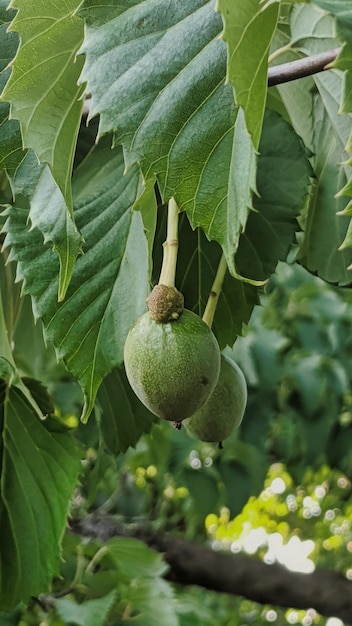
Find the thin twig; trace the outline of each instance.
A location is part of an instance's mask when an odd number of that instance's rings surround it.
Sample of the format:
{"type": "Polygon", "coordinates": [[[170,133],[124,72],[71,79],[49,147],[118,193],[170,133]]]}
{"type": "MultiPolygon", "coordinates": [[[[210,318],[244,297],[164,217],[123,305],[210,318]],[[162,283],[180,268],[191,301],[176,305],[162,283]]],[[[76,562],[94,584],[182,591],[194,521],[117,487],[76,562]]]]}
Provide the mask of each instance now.
{"type": "Polygon", "coordinates": [[[337,57],[341,50],[341,48],[336,48],[331,50],[313,55],[287,63],[282,64],[269,68],[268,73],[268,87],[289,82],[294,80],[312,75],[328,69],[331,63],[336,60],[337,57]]]}

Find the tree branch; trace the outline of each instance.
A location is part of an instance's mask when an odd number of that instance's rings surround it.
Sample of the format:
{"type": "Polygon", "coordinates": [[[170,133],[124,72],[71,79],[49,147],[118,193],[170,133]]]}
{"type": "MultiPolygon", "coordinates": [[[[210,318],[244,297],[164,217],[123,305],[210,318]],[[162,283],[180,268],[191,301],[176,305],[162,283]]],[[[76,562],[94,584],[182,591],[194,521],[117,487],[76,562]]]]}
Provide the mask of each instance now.
{"type": "Polygon", "coordinates": [[[342,48],[336,48],[331,50],[279,65],[270,67],[268,71],[268,87],[288,82],[315,74],[330,68],[328,66],[336,59],[342,48]]]}
{"type": "Polygon", "coordinates": [[[164,557],[170,568],[168,575],[169,580],[182,585],[198,585],[214,591],[241,596],[259,603],[289,608],[304,609],[313,608],[326,617],[338,617],[346,623],[352,624],[352,583],[348,581],[342,573],[318,568],[311,575],[292,572],[279,564],[267,565],[256,559],[240,554],[236,555],[214,551],[208,547],[183,539],[144,530],[125,531],[111,515],[103,517],[93,514],[82,520],[71,520],[70,525],[72,531],[85,537],[98,538],[104,541],[118,535],[138,538],[157,551],[164,553],[164,557]]]}

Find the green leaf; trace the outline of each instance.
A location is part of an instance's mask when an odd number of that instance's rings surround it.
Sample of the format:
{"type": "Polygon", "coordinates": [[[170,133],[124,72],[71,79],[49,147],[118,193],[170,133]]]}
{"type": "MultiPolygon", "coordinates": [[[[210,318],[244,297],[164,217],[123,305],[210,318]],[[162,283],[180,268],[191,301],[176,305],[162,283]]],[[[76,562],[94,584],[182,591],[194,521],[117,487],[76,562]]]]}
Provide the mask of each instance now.
{"type": "MultiPolygon", "coordinates": [[[[313,134],[312,121],[311,116],[306,113],[313,108],[313,100],[314,82],[313,77],[309,76],[292,81],[269,88],[267,104],[268,108],[276,110],[291,123],[296,132],[302,139],[306,147],[312,151],[313,134]],[[273,107],[273,102],[280,97],[280,102],[273,107]],[[286,115],[282,112],[281,107],[283,103],[286,111],[286,115]]],[[[279,49],[281,52],[272,62],[273,65],[291,62],[301,58],[301,53],[292,47],[290,33],[283,29],[279,26],[275,33],[272,45],[274,55],[279,49]],[[286,52],[282,51],[286,48],[286,52]]]]}
{"type": "Polygon", "coordinates": [[[194,0],[175,4],[174,0],[152,0],[147,3],[124,0],[110,10],[89,0],[85,0],[79,13],[87,20],[86,36],[81,51],[87,55],[81,79],[88,81],[88,89],[92,93],[91,116],[100,115],[100,133],[115,130],[115,141],[123,145],[127,166],[140,160],[145,180],[156,176],[164,202],[173,195],[181,210],[186,210],[193,228],[200,226],[209,238],[218,241],[223,248],[231,272],[235,275],[234,254],[252,204],[252,193],[255,188],[256,167],[254,149],[246,128],[242,111],[238,112],[234,104],[231,85],[225,83],[226,67],[226,44],[218,37],[221,30],[221,18],[214,10],[214,1],[194,0]]]}
{"type": "Polygon", "coordinates": [[[352,261],[352,253],[351,248],[339,249],[345,240],[345,247],[350,237],[347,230],[350,222],[350,218],[340,214],[346,206],[346,199],[337,196],[338,192],[346,183],[346,177],[343,166],[336,166],[344,160],[341,142],[337,138],[329,116],[321,101],[316,98],[313,111],[315,131],[314,142],[314,166],[317,178],[306,216],[303,223],[304,237],[299,252],[298,259],[310,272],[315,273],[328,282],[344,285],[350,284],[352,276],[351,270],[346,270],[352,261]]]}
{"type": "Polygon", "coordinates": [[[73,189],[76,220],[84,238],[84,255],[78,258],[64,302],[58,303],[56,298],[58,265],[57,257],[48,245],[43,245],[41,233],[36,229],[29,230],[27,224],[28,210],[17,206],[9,209],[5,229],[7,233],[4,245],[11,247],[10,258],[18,262],[17,277],[24,280],[24,291],[31,294],[35,316],[43,319],[46,339],[54,344],[58,357],[62,358],[72,374],[77,377],[85,395],[85,402],[82,419],[86,421],[93,407],[97,391],[103,379],[113,368],[122,364],[124,341],[130,326],[145,309],[145,302],[149,289],[148,249],[140,213],[132,211],[139,185],[139,170],[135,166],[124,176],[124,163],[120,148],[111,152],[109,138],[95,147],[75,172],[73,189]]]}
{"type": "MultiPolygon", "coordinates": [[[[351,227],[348,231],[348,219],[337,214],[350,215],[345,200],[336,195],[349,195],[348,181],[351,177],[352,171],[346,162],[348,157],[346,150],[351,130],[351,115],[340,115],[340,103],[343,83],[341,74],[333,70],[316,74],[312,76],[319,95],[315,96],[312,116],[313,126],[313,166],[317,176],[317,182],[313,189],[310,205],[302,223],[305,233],[299,256],[300,261],[311,271],[326,280],[343,285],[350,283],[348,267],[351,262],[351,256],[347,249],[351,241],[351,227]],[[331,253],[326,253],[327,245],[331,253]]],[[[306,55],[313,54],[336,47],[334,18],[311,5],[294,9],[291,22],[292,35],[298,50],[306,55]]]]}
{"type": "Polygon", "coordinates": [[[114,590],[104,596],[96,599],[84,601],[80,605],[75,600],[68,598],[60,598],[55,601],[55,607],[58,614],[66,624],[75,624],[79,626],[104,626],[109,613],[111,609],[116,601],[116,591],[114,590]]]}
{"type": "Polygon", "coordinates": [[[139,540],[116,537],[111,539],[105,544],[118,569],[127,580],[133,580],[137,578],[143,579],[148,578],[154,579],[162,576],[167,571],[168,567],[163,559],[162,555],[152,550],[139,540]]]}
{"type": "Polygon", "coordinates": [[[175,598],[171,584],[161,578],[156,578],[152,579],[148,578],[144,580],[139,579],[135,584],[127,589],[124,599],[132,605],[140,614],[135,622],[141,626],[155,626],[155,624],[167,624],[167,626],[179,626],[179,620],[176,612],[179,600],[175,598]]]}
{"type": "MultiPolygon", "coordinates": [[[[0,170],[6,167],[9,171],[13,171],[21,161],[25,154],[22,149],[22,141],[19,124],[17,120],[9,120],[9,107],[8,103],[0,102],[0,170]]],[[[6,11],[6,7],[0,6],[0,95],[3,90],[10,76],[10,70],[6,68],[15,55],[19,44],[19,38],[17,33],[8,32],[9,21],[13,18],[15,11],[6,11]]]]}
{"type": "Polygon", "coordinates": [[[83,22],[73,14],[80,3],[79,0],[69,0],[57,3],[48,3],[44,0],[37,2],[25,0],[13,0],[11,6],[18,11],[9,29],[20,34],[21,45],[12,64],[12,74],[0,99],[10,102],[10,116],[20,122],[24,148],[33,148],[39,160],[48,164],[67,204],[68,211],[72,212],[71,176],[74,152],[81,115],[83,88],[77,86],[83,59],[76,61],[75,54],[83,39],[83,22]]]}
{"type": "Polygon", "coordinates": [[[259,493],[262,488],[267,469],[267,460],[264,455],[262,450],[257,447],[241,441],[240,440],[231,441],[231,445],[225,446],[218,458],[218,468],[223,480],[227,496],[227,502],[232,515],[239,513],[250,496],[256,493],[259,493]]]}
{"type": "Polygon", "coordinates": [[[286,260],[288,252],[295,239],[295,233],[299,228],[297,220],[306,203],[312,170],[303,144],[290,125],[274,111],[267,111],[260,146],[260,157],[258,163],[258,195],[254,199],[254,210],[250,213],[244,234],[241,236],[236,260],[239,273],[259,281],[267,279],[274,270],[279,260],[286,260]]]}
{"type": "Polygon", "coordinates": [[[1,529],[0,546],[0,605],[7,610],[12,608],[20,601],[26,602],[30,596],[39,594],[48,590],[52,577],[58,573],[60,558],[59,545],[65,528],[69,499],[72,494],[80,467],[79,459],[80,454],[74,439],[68,434],[51,432],[44,421],[40,420],[21,391],[17,387],[3,388],[1,394],[0,437],[0,525],[1,529]]]}
{"type": "Polygon", "coordinates": [[[67,210],[65,200],[60,189],[54,179],[48,164],[39,164],[33,151],[29,151],[20,164],[11,180],[11,185],[15,199],[20,195],[25,197],[29,200],[30,206],[29,219],[33,228],[37,227],[42,233],[45,243],[49,241],[53,242],[53,249],[58,253],[60,261],[60,269],[58,291],[59,302],[63,299],[67,290],[78,255],[82,252],[82,238],[77,229],[72,216],[67,210]]]}
{"type": "Polygon", "coordinates": [[[100,427],[104,443],[107,449],[115,456],[126,451],[129,446],[135,446],[141,435],[150,431],[155,420],[155,418],[139,400],[132,390],[128,382],[124,369],[114,369],[112,373],[105,378],[97,394],[97,399],[101,408],[100,427]]]}
{"type": "Polygon", "coordinates": [[[194,512],[197,518],[203,521],[207,514],[211,513],[218,508],[219,500],[219,493],[218,482],[212,472],[203,468],[202,470],[189,468],[184,468],[181,477],[181,481],[189,491],[194,503],[194,512]]]}
{"type": "Polygon", "coordinates": [[[228,46],[227,79],[233,84],[235,91],[235,98],[237,105],[243,107],[245,114],[246,126],[252,140],[254,149],[258,150],[263,120],[267,91],[268,55],[270,45],[277,23],[279,11],[279,7],[276,3],[265,7],[261,6],[260,0],[238,0],[234,3],[230,0],[217,0],[217,9],[221,12],[224,23],[223,39],[227,42],[228,46]]]}
{"type": "Polygon", "coordinates": [[[134,205],[134,210],[140,211],[142,216],[144,228],[148,243],[149,253],[149,264],[151,270],[153,266],[153,260],[152,256],[153,252],[153,247],[156,229],[157,215],[157,201],[155,191],[155,181],[153,178],[144,183],[140,182],[140,189],[137,200],[134,205]]]}

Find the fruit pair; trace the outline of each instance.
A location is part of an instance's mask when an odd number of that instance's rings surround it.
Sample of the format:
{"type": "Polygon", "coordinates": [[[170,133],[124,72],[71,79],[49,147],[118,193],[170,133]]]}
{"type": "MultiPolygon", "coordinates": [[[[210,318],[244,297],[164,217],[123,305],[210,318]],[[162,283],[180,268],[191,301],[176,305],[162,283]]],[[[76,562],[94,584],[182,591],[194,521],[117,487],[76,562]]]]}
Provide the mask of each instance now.
{"type": "Polygon", "coordinates": [[[242,420],[247,398],[247,391],[244,376],[236,364],[225,355],[221,355],[217,341],[210,328],[196,315],[190,311],[185,310],[173,321],[161,323],[153,319],[149,311],[140,318],[131,329],[126,340],[124,354],[126,373],[132,388],[143,404],[159,417],[174,422],[179,427],[182,420],[189,418],[185,423],[190,431],[203,441],[220,442],[229,436],[242,420]]]}

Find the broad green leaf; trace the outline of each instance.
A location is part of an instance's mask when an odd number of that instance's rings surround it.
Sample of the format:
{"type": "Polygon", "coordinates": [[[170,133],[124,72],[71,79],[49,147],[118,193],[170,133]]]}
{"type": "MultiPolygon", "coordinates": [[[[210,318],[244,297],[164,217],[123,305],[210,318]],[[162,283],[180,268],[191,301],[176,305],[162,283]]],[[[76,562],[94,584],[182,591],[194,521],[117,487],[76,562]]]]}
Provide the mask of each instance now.
{"type": "MultiPolygon", "coordinates": [[[[352,113],[352,8],[350,3],[346,0],[315,0],[315,4],[334,15],[336,19],[336,31],[338,39],[343,43],[342,49],[333,66],[345,72],[343,82],[343,87],[341,97],[340,111],[343,113],[352,113]]],[[[352,149],[352,141],[349,148],[352,149]]]]}
{"type": "Polygon", "coordinates": [[[69,212],[72,212],[72,199],[70,182],[75,145],[81,116],[83,87],[76,86],[83,60],[76,61],[75,56],[83,38],[83,21],[73,15],[79,5],[79,0],[67,0],[57,3],[49,3],[44,0],[35,1],[21,0],[12,0],[11,7],[18,11],[11,25],[11,30],[19,33],[21,44],[12,65],[12,74],[0,99],[10,102],[10,117],[20,122],[24,148],[32,148],[41,162],[48,163],[65,200],[69,212]]]}
{"type": "MultiPolygon", "coordinates": [[[[185,307],[202,316],[204,312],[207,301],[217,270],[221,255],[221,248],[214,242],[210,242],[200,229],[192,230],[186,215],[181,215],[179,222],[179,251],[176,276],[176,286],[183,293],[185,300],[185,307]]],[[[213,325],[213,330],[222,349],[227,345],[233,345],[238,335],[242,335],[250,318],[255,305],[259,303],[258,288],[236,279],[227,272],[216,310],[213,325]]],[[[154,278],[156,282],[160,272],[161,263],[162,247],[166,234],[166,210],[161,218],[155,242],[154,259],[155,259],[154,278]]]]}
{"type": "Polygon", "coordinates": [[[286,260],[290,248],[295,241],[295,233],[299,228],[297,220],[306,203],[312,170],[303,144],[290,125],[273,111],[268,111],[265,118],[260,146],[260,157],[258,163],[258,196],[254,197],[254,211],[250,212],[245,231],[241,237],[236,258],[239,273],[259,281],[267,279],[274,271],[279,260],[286,260]]]}
{"type": "MultiPolygon", "coordinates": [[[[17,120],[9,120],[9,103],[0,102],[0,169],[5,168],[12,172],[21,161],[25,154],[22,150],[22,141],[19,124],[17,120]]],[[[6,69],[9,63],[14,57],[18,48],[19,40],[17,33],[8,32],[9,21],[14,17],[15,11],[6,11],[6,6],[0,5],[0,95],[3,90],[7,82],[10,75],[10,70],[6,69]]]]}
{"type": "Polygon", "coordinates": [[[128,382],[124,369],[116,369],[104,379],[98,392],[97,399],[101,409],[100,424],[101,432],[105,446],[116,457],[120,452],[124,453],[129,446],[135,446],[138,440],[143,433],[149,432],[155,420],[155,418],[139,400],[132,390],[128,382]]]}
{"type": "Polygon", "coordinates": [[[0,487],[0,606],[5,609],[11,609],[20,601],[28,601],[29,597],[48,590],[52,577],[58,573],[60,561],[60,542],[65,528],[69,500],[73,492],[80,467],[80,453],[74,440],[69,434],[51,432],[45,421],[41,421],[20,390],[15,387],[6,388],[3,384],[1,390],[0,437],[0,487]]]}
{"type": "MultiPolygon", "coordinates": [[[[347,268],[350,263],[350,253],[338,251],[339,247],[348,248],[351,240],[351,227],[347,231],[348,224],[347,219],[336,216],[337,211],[342,211],[344,215],[348,215],[349,211],[343,199],[336,199],[336,194],[349,196],[348,182],[351,178],[352,170],[348,163],[348,146],[351,129],[351,115],[340,115],[340,104],[343,83],[341,73],[330,70],[313,75],[313,79],[319,94],[324,111],[316,98],[313,110],[314,153],[313,166],[322,179],[318,181],[305,221],[307,232],[301,255],[302,262],[325,279],[344,284],[350,281],[347,268]],[[326,252],[327,241],[332,252],[327,256],[326,252]],[[320,211],[320,202],[325,209],[320,211]],[[330,144],[327,140],[327,133],[330,137],[330,144]],[[322,122],[325,126],[322,132],[322,122]],[[333,235],[335,241],[330,241],[333,235]]],[[[314,54],[336,46],[333,17],[313,6],[296,7],[292,12],[291,27],[297,49],[305,55],[314,54]]]]}
{"type": "Polygon", "coordinates": [[[68,598],[60,598],[55,601],[55,609],[65,624],[74,624],[80,626],[104,626],[109,613],[111,609],[116,601],[116,591],[114,590],[104,596],[96,599],[83,601],[79,604],[75,600],[68,598]]]}
{"type": "Polygon", "coordinates": [[[304,231],[304,237],[300,247],[298,259],[311,273],[316,273],[326,281],[343,285],[351,284],[352,273],[346,269],[352,263],[352,252],[350,248],[339,250],[345,238],[350,220],[347,216],[339,215],[346,205],[346,198],[336,196],[346,182],[346,176],[343,168],[336,165],[342,162],[343,158],[342,144],[331,125],[328,113],[320,99],[315,98],[313,115],[315,131],[314,142],[314,167],[317,177],[307,212],[302,223],[304,231]]]}
{"type": "Polygon", "coordinates": [[[126,580],[151,578],[152,579],[160,577],[167,571],[168,567],[160,554],[152,550],[139,540],[116,537],[107,541],[106,546],[118,569],[126,580]]]}
{"type": "Polygon", "coordinates": [[[136,166],[123,176],[124,163],[120,148],[111,152],[109,138],[95,147],[75,172],[73,187],[74,195],[75,217],[84,239],[84,255],[78,258],[64,302],[56,302],[58,265],[57,257],[48,245],[43,245],[41,233],[36,228],[29,230],[27,224],[28,210],[18,205],[8,210],[5,245],[11,248],[10,259],[17,261],[17,278],[24,281],[24,291],[31,295],[35,315],[43,319],[46,339],[54,344],[58,357],[62,358],[70,372],[77,377],[85,395],[85,403],[82,419],[86,421],[93,407],[97,391],[103,379],[113,368],[122,364],[124,341],[130,326],[145,309],[145,302],[149,287],[148,249],[140,213],[132,211],[139,185],[139,171],[136,166]]]}
{"type": "Polygon", "coordinates": [[[270,45],[277,23],[279,11],[278,4],[263,7],[258,0],[238,0],[234,3],[230,0],[217,0],[217,9],[222,15],[224,26],[223,38],[228,44],[227,78],[234,86],[236,103],[244,109],[247,129],[251,137],[254,149],[258,150],[263,120],[267,90],[268,54],[270,45]]]}
{"type": "Polygon", "coordinates": [[[238,115],[234,105],[232,87],[225,82],[226,68],[226,44],[218,37],[221,30],[221,16],[215,12],[214,1],[200,0],[177,3],[172,0],[152,0],[147,3],[124,0],[110,10],[90,0],[85,0],[79,13],[87,20],[86,37],[81,50],[86,57],[81,79],[88,82],[88,89],[92,96],[90,116],[100,115],[100,133],[115,130],[115,141],[123,145],[127,165],[140,161],[145,180],[156,176],[164,202],[173,195],[181,210],[186,210],[193,228],[200,226],[209,239],[215,239],[223,248],[231,273],[236,274],[234,255],[252,203],[252,193],[255,188],[256,163],[253,147],[246,129],[242,110],[238,115]]]}
{"type": "Polygon", "coordinates": [[[52,242],[53,248],[58,254],[60,262],[60,269],[58,291],[59,302],[63,299],[70,281],[77,257],[82,251],[82,238],[71,215],[67,210],[65,200],[61,191],[54,179],[48,164],[39,164],[34,153],[31,149],[26,155],[10,180],[15,200],[19,196],[27,197],[30,205],[29,219],[32,227],[36,227],[41,231],[45,243],[52,242]]]}

